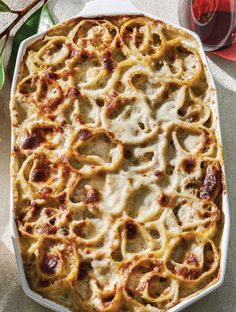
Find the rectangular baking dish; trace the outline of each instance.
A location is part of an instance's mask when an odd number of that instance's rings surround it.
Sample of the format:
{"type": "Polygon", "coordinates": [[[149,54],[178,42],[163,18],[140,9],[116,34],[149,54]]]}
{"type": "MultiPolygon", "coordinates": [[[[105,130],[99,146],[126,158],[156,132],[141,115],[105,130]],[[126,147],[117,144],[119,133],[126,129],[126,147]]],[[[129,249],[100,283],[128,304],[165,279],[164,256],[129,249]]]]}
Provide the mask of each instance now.
{"type": "MultiPolygon", "coordinates": [[[[230,224],[230,217],[228,200],[228,196],[225,190],[222,195],[222,208],[224,215],[224,228],[222,236],[221,249],[221,257],[219,277],[216,283],[208,287],[199,293],[194,294],[170,309],[169,312],[175,312],[180,311],[196,301],[207,295],[222,285],[224,279],[226,268],[229,236],[230,224]]],[[[90,17],[105,16],[128,15],[144,15],[155,20],[161,20],[156,16],[142,11],[138,9],[128,0],[93,0],[95,1],[88,2],[82,11],[77,15],[73,17],[90,17]]],[[[24,272],[23,265],[20,253],[20,249],[18,241],[18,231],[15,223],[13,197],[13,190],[11,185],[10,212],[10,218],[11,234],[21,281],[23,289],[26,295],[38,303],[52,310],[64,312],[70,311],[64,307],[44,298],[30,289],[24,272]]],[[[21,60],[28,46],[44,36],[45,32],[35,35],[27,39],[22,42],[19,50],[11,89],[11,98],[13,95],[16,88],[19,69],[21,60]]],[[[215,85],[208,66],[206,57],[199,37],[194,33],[179,26],[167,23],[176,28],[183,30],[195,38],[199,46],[199,51],[204,65],[209,70],[209,81],[213,89],[215,89],[215,85]]],[[[221,133],[217,97],[215,94],[216,110],[216,115],[218,120],[217,127],[218,139],[221,144],[221,133]]],[[[223,173],[225,176],[225,170],[224,165],[222,167],[223,173]]],[[[12,143],[14,138],[12,130],[12,143]]]]}

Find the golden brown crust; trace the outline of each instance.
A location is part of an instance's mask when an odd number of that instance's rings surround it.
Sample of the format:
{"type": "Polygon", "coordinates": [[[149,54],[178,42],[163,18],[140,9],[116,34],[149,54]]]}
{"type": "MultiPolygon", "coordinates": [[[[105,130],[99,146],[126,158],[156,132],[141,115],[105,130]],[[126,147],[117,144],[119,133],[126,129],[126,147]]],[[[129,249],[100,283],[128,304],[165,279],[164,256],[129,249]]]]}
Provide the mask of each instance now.
{"type": "Polygon", "coordinates": [[[220,243],[224,217],[220,206],[222,193],[221,178],[222,154],[216,131],[216,114],[214,104],[214,91],[209,84],[209,75],[201,60],[198,44],[191,36],[164,23],[141,16],[120,16],[91,19],[77,18],[53,28],[41,39],[28,48],[22,62],[16,91],[11,103],[12,121],[14,136],[12,156],[12,167],[15,217],[20,234],[20,245],[26,276],[33,290],[73,311],[166,311],[187,297],[192,296],[217,281],[220,268],[220,243]]]}

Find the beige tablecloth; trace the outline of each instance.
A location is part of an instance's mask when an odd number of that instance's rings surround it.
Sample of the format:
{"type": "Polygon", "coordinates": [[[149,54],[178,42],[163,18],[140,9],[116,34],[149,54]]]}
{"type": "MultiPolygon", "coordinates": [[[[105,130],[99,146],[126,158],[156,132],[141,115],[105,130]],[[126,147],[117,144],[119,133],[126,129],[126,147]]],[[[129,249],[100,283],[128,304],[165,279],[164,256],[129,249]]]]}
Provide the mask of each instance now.
{"type": "MultiPolygon", "coordinates": [[[[222,128],[222,133],[225,157],[227,179],[232,218],[231,227],[231,238],[229,252],[229,257],[226,278],[223,286],[212,294],[191,306],[186,311],[236,312],[236,264],[235,260],[236,254],[236,191],[235,187],[236,183],[236,64],[219,58],[215,56],[209,56],[208,60],[216,83],[219,99],[219,105],[222,128]]],[[[10,122],[8,106],[11,81],[7,78],[4,88],[0,91],[0,203],[0,312],[39,312],[48,310],[29,299],[23,292],[20,283],[16,263],[9,231],[9,167],[10,145],[10,122]]],[[[138,7],[148,12],[155,14],[165,20],[178,23],[177,14],[177,0],[133,0],[134,4],[138,7]]],[[[56,18],[60,21],[74,15],[80,11],[86,1],[84,0],[50,0],[49,6],[53,11],[56,18]]],[[[10,13],[0,13],[0,32],[9,24],[13,17],[10,13]]],[[[31,0],[5,0],[6,3],[15,8],[19,8],[25,6],[31,0]]],[[[112,1],[123,1],[121,0],[109,0],[112,1]]]]}

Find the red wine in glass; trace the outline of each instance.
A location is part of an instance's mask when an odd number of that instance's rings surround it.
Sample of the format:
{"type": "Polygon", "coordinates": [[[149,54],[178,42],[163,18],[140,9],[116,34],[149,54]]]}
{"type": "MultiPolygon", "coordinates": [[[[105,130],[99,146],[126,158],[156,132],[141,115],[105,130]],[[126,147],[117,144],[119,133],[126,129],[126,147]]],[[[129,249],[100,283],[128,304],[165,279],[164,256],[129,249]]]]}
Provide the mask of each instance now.
{"type": "Polygon", "coordinates": [[[180,0],[178,12],[180,25],[197,33],[201,39],[205,51],[213,52],[221,56],[230,60],[236,61],[236,0],[180,0]]]}

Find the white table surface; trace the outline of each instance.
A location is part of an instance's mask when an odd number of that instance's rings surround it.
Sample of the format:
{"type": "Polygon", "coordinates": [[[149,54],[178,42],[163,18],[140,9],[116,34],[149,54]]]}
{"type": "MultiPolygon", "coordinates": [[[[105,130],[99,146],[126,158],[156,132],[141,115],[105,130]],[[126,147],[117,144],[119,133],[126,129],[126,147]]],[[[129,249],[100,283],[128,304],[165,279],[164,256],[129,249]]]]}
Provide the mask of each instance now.
{"type": "MultiPolygon", "coordinates": [[[[219,99],[219,105],[226,170],[227,181],[231,213],[231,237],[229,249],[229,254],[226,278],[223,286],[205,298],[189,307],[184,311],[193,312],[203,312],[207,311],[214,312],[236,312],[236,242],[236,203],[236,63],[230,62],[211,55],[208,59],[216,85],[219,99]]],[[[40,306],[27,297],[23,292],[20,283],[9,231],[9,167],[10,145],[10,121],[8,105],[11,82],[7,76],[6,82],[0,93],[0,312],[45,312],[50,310],[40,306]]],[[[156,15],[163,19],[178,24],[177,13],[178,0],[133,0],[134,4],[141,9],[156,15]]],[[[49,5],[58,21],[61,21],[74,15],[80,11],[86,1],[84,0],[50,0],[49,5]]],[[[9,24],[13,17],[10,13],[0,13],[0,32],[9,24]]],[[[25,6],[31,0],[5,0],[12,8],[20,8],[25,6]]],[[[109,0],[112,1],[123,1],[121,0],[109,0]]]]}

